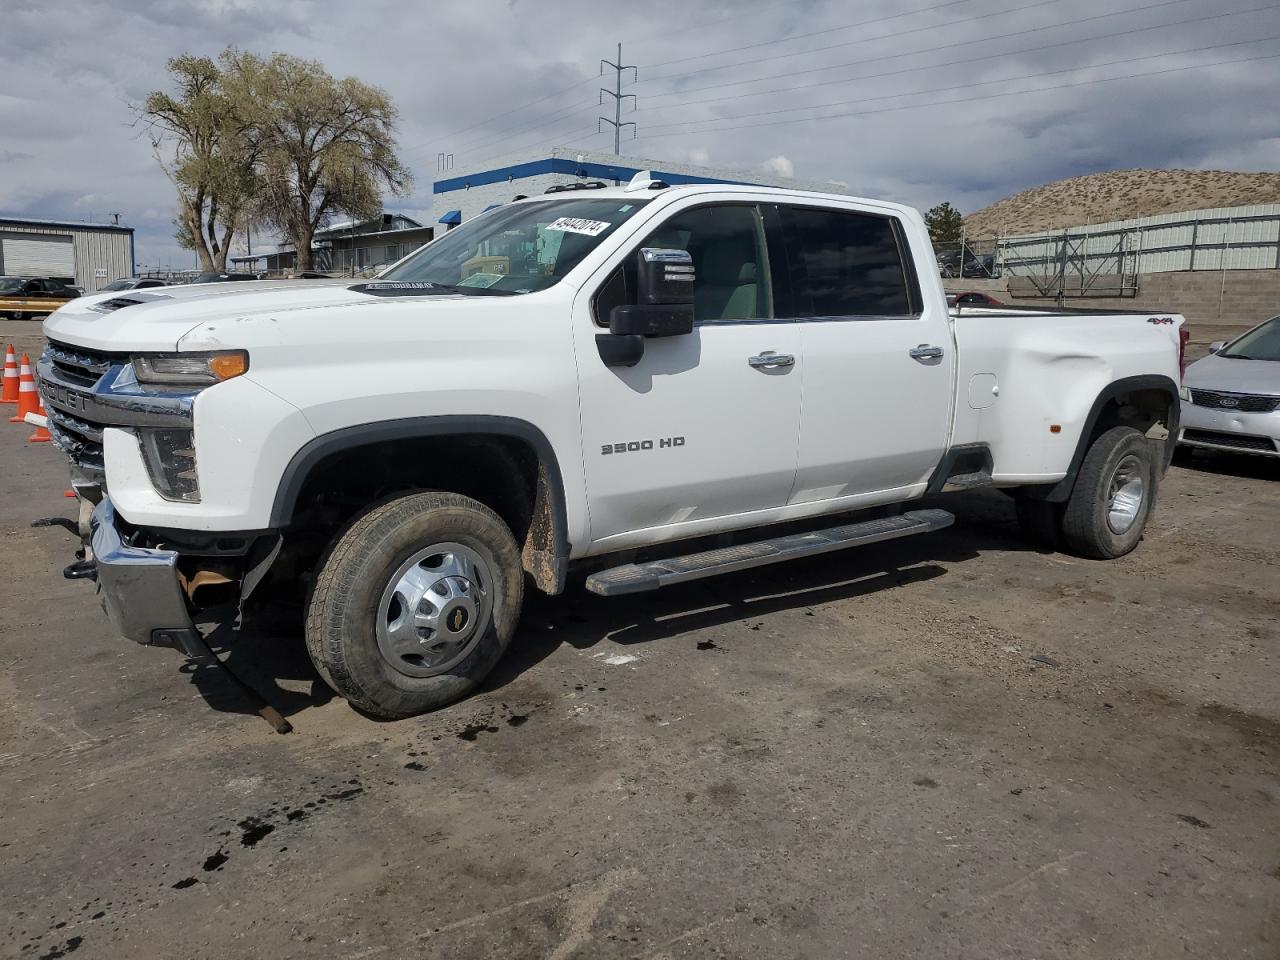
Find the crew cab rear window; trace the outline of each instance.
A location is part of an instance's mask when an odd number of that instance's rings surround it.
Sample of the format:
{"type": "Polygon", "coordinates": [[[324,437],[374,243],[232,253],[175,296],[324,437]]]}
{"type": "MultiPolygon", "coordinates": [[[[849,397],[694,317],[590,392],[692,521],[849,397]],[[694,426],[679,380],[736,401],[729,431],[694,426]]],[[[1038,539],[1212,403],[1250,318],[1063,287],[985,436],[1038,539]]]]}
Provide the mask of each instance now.
{"type": "Polygon", "coordinates": [[[905,317],[918,312],[919,295],[912,272],[904,257],[904,247],[892,218],[823,208],[794,206],[782,208],[791,285],[798,317],[905,317]]]}

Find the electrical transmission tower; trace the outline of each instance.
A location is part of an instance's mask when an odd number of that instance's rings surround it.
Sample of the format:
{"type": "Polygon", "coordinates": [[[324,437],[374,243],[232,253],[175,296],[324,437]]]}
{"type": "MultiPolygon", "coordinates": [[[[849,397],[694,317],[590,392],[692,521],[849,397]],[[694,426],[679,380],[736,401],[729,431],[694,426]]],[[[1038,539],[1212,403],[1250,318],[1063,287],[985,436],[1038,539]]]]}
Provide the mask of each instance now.
{"type": "Polygon", "coordinates": [[[606,94],[614,100],[615,108],[614,118],[598,117],[597,133],[601,131],[601,124],[608,124],[614,128],[614,155],[620,154],[620,134],[623,127],[629,126],[633,128],[633,137],[636,124],[632,122],[621,122],[622,101],[629,98],[633,101],[633,110],[636,104],[636,96],[632,94],[623,94],[621,90],[623,73],[627,70],[633,71],[633,84],[638,78],[638,71],[636,65],[622,65],[622,46],[619,42],[617,49],[617,61],[600,60],[600,76],[605,66],[609,66],[615,73],[615,90],[600,88],[599,103],[603,105],[603,98],[606,94]]]}

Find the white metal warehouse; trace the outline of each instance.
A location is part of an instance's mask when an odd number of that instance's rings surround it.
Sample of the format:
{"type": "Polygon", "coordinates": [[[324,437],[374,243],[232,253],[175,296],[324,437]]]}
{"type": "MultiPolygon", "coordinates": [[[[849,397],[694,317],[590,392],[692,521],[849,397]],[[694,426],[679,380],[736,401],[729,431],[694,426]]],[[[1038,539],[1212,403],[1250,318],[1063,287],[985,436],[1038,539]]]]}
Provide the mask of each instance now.
{"type": "Polygon", "coordinates": [[[134,228],[115,224],[97,224],[0,217],[0,276],[50,277],[81,288],[88,294],[118,278],[132,276],[134,272],[134,228]]]}

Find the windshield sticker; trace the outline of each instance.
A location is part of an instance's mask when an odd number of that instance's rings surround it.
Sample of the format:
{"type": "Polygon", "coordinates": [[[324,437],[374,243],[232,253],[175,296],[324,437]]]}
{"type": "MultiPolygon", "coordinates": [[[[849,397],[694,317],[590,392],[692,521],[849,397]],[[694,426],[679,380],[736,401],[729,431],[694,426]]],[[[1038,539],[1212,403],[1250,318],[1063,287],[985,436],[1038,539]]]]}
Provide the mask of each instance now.
{"type": "Polygon", "coordinates": [[[460,281],[456,286],[464,287],[488,288],[493,286],[504,278],[504,274],[477,272],[460,281]]]}
{"type": "Polygon", "coordinates": [[[546,230],[579,234],[593,237],[598,236],[611,226],[610,222],[571,217],[562,217],[547,225],[546,230]]]}

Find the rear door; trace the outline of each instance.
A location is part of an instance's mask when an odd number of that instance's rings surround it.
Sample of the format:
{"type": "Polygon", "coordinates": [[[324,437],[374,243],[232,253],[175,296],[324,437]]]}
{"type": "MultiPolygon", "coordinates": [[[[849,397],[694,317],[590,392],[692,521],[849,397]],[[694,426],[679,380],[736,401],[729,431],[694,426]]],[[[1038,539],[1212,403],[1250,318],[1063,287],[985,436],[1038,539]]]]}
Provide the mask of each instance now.
{"type": "Polygon", "coordinates": [[[925,302],[908,242],[906,225],[896,216],[848,207],[781,206],[790,291],[789,308],[798,322],[803,356],[803,408],[796,479],[790,503],[849,500],[849,506],[892,501],[921,492],[945,448],[950,424],[955,358],[945,308],[925,302]]]}
{"type": "Polygon", "coordinates": [[[801,390],[798,325],[775,315],[765,223],[759,205],[749,202],[698,203],[695,197],[674,207],[652,231],[589,281],[575,302],[575,339],[579,371],[583,453],[594,552],[752,525],[772,519],[784,507],[795,476],[801,390]],[[688,335],[646,339],[643,358],[633,367],[605,366],[595,339],[605,334],[610,309],[617,304],[635,302],[635,254],[643,247],[677,248],[691,252],[695,270],[695,329],[688,335]]]}

